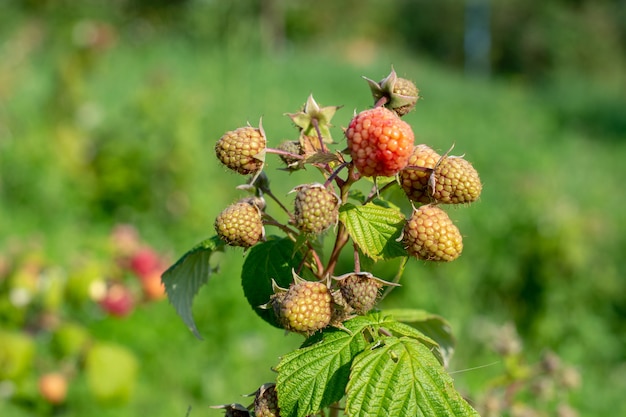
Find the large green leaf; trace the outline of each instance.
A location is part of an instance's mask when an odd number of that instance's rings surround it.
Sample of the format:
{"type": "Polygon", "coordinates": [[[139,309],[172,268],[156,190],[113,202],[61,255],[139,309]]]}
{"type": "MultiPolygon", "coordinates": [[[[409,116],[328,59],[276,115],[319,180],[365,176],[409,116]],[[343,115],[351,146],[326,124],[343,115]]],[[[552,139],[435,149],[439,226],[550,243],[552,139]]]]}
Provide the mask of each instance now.
{"type": "Polygon", "coordinates": [[[412,338],[404,337],[385,337],[384,339],[376,341],[354,358],[346,395],[346,415],[353,417],[374,417],[435,416],[440,417],[479,416],[454,388],[452,380],[432,354],[427,346],[412,338]]]}
{"type": "Polygon", "coordinates": [[[436,342],[436,348],[432,351],[442,362],[443,365],[447,367],[454,352],[455,344],[455,339],[448,321],[438,315],[430,313],[424,310],[408,309],[390,309],[383,312],[388,315],[399,321],[408,325],[429,337],[436,342]]]}
{"type": "Polygon", "coordinates": [[[404,215],[397,209],[390,207],[385,207],[372,203],[360,206],[356,206],[350,203],[346,203],[339,209],[339,219],[345,226],[350,236],[363,253],[374,260],[382,260],[407,255],[403,246],[398,240],[401,234],[405,221],[404,215]]]}
{"type": "Polygon", "coordinates": [[[273,293],[272,278],[280,286],[286,288],[290,285],[293,279],[292,270],[297,268],[302,263],[302,255],[296,251],[294,243],[290,239],[271,236],[265,242],[257,244],[251,248],[243,264],[241,275],[244,294],[250,305],[259,316],[276,327],[280,327],[272,310],[260,307],[267,303],[273,293]]]}
{"type": "Polygon", "coordinates": [[[276,370],[278,371],[277,386],[281,416],[286,417],[302,417],[313,414],[322,408],[340,400],[344,395],[350,372],[350,366],[353,358],[366,347],[366,342],[361,330],[371,322],[368,318],[358,317],[344,323],[348,331],[331,328],[309,339],[302,348],[283,356],[276,370]]]}
{"type": "Polygon", "coordinates": [[[223,250],[225,244],[216,236],[214,236],[200,243],[186,253],[161,276],[170,302],[184,322],[197,338],[202,339],[199,333],[192,314],[192,307],[193,299],[201,287],[207,283],[210,276],[214,271],[209,260],[214,252],[223,250]]]}

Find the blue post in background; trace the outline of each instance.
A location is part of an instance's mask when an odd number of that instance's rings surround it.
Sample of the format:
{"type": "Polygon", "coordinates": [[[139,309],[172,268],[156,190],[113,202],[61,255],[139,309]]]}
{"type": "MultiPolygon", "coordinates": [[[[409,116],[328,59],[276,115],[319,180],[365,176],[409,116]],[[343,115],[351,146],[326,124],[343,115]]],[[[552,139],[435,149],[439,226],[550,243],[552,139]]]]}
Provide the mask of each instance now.
{"type": "Polygon", "coordinates": [[[464,54],[465,60],[465,70],[466,74],[476,75],[484,77],[489,77],[491,72],[490,57],[491,42],[490,23],[490,0],[467,0],[465,10],[464,54]]]}

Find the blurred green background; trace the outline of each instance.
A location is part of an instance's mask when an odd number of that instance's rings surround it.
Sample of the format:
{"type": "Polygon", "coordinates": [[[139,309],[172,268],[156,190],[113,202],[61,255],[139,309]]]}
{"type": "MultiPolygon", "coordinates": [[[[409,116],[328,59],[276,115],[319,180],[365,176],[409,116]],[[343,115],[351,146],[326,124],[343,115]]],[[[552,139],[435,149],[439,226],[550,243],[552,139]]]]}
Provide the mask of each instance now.
{"type": "MultiPolygon", "coordinates": [[[[221,269],[195,301],[194,310],[204,342],[195,339],[165,300],[141,304],[128,317],[110,318],[88,307],[59,303],[52,312],[57,321],[81,324],[95,340],[122,346],[139,361],[136,384],[128,400],[102,404],[90,394],[82,371],[71,379],[67,401],[60,407],[46,406],[36,395],[37,375],[64,366],[52,350],[50,329],[33,325],[45,309],[31,304],[16,306],[10,292],[17,272],[35,256],[41,271],[60,270],[62,276],[71,276],[86,260],[107,266],[111,263],[110,233],[117,224],[132,224],[145,242],[172,261],[212,233],[215,215],[243,194],[235,189],[242,179],[219,166],[212,152],[215,141],[226,131],[262,119],[271,147],[297,135],[285,113],[297,111],[311,92],[322,105],[343,105],[334,118],[336,141],[354,113],[373,104],[363,76],[379,80],[394,66],[400,76],[415,80],[423,98],[407,118],[419,141],[444,152],[454,143],[456,154],[465,154],[481,174],[485,190],[478,204],[449,211],[466,238],[463,257],[447,266],[410,262],[400,289],[384,300],[384,307],[421,307],[448,318],[459,341],[451,368],[458,389],[477,402],[506,366],[493,343],[514,325],[523,346],[522,361],[534,363],[551,351],[578,371],[583,382],[566,400],[582,416],[626,415],[623,393],[626,389],[626,200],[624,189],[626,146],[626,2],[616,0],[490,1],[361,0],[335,1],[89,0],[3,0],[0,16],[0,298],[0,331],[27,334],[34,347],[33,358],[18,382],[0,381],[0,415],[177,416],[220,415],[208,405],[248,401],[240,397],[272,379],[271,365],[302,340],[269,327],[246,305],[239,282],[242,252],[230,251],[221,258],[221,269]]],[[[316,180],[313,171],[286,176],[276,159],[269,157],[267,171],[281,197],[300,182],[316,180]]],[[[542,402],[532,389],[522,401],[545,415],[556,415],[555,404],[542,402]]],[[[0,369],[12,359],[0,354],[0,369]]]]}

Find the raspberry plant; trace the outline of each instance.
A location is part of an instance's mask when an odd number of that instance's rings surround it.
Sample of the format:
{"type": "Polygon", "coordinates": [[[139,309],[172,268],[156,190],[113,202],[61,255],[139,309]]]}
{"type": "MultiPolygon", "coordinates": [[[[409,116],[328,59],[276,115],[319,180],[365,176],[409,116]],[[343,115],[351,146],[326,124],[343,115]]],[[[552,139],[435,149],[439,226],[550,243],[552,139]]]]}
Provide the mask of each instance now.
{"type": "Polygon", "coordinates": [[[366,78],[374,100],[373,107],[355,113],[343,132],[344,139],[333,140],[331,121],[340,106],[321,107],[311,95],[299,112],[288,114],[297,129],[297,137],[282,142],[276,149],[268,148],[266,134],[262,127],[243,126],[221,136],[215,147],[216,157],[229,169],[249,177],[239,189],[250,194],[222,211],[215,221],[216,235],[196,245],[161,276],[171,303],[191,331],[200,338],[191,310],[194,296],[216,271],[210,262],[212,254],[232,246],[242,247],[246,256],[241,273],[243,292],[252,309],[269,324],[306,337],[300,348],[281,357],[275,367],[276,379],[257,389],[255,400],[248,405],[232,403],[215,407],[225,410],[226,415],[301,417],[314,415],[379,416],[472,416],[478,413],[460,396],[446,370],[455,342],[445,319],[418,309],[378,310],[375,304],[397,286],[409,257],[429,262],[448,262],[457,258],[463,249],[462,235],[442,206],[471,203],[479,197],[482,187],[476,170],[463,157],[440,155],[425,144],[415,144],[413,128],[400,118],[415,108],[420,92],[412,82],[392,72],[379,83],[366,78]],[[286,172],[310,168],[319,175],[315,182],[293,185],[293,204],[283,202],[273,193],[265,165],[267,155],[275,155],[286,172]],[[391,277],[376,277],[368,270],[377,262],[383,262],[400,257],[399,270],[391,277]],[[353,270],[338,272],[339,258],[344,252],[354,259],[353,270]],[[401,196],[410,203],[412,213],[404,213],[392,196],[401,196]],[[279,213],[271,213],[265,199],[274,200],[279,213]],[[356,186],[366,184],[371,191],[367,195],[356,186]]]}

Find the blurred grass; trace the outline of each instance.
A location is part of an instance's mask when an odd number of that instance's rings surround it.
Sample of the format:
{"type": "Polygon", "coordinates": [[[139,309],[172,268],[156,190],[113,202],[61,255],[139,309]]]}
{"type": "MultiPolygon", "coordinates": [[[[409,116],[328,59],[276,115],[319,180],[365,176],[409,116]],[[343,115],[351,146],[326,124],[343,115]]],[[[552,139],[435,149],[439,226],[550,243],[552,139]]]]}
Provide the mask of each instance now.
{"type": "MultiPolygon", "coordinates": [[[[387,74],[392,63],[400,75],[416,80],[424,98],[407,118],[419,140],[443,152],[455,143],[454,154],[465,154],[481,174],[485,189],[478,204],[449,211],[465,236],[465,255],[450,265],[409,264],[401,287],[385,300],[385,306],[424,308],[449,318],[459,339],[454,369],[485,365],[497,360],[481,334],[484,320],[496,323],[515,322],[521,331],[530,359],[550,348],[581,369],[584,385],[574,402],[584,416],[623,415],[625,316],[624,260],[626,221],[622,213],[625,141],[605,138],[580,127],[563,124],[545,96],[515,84],[468,78],[398,50],[369,46],[356,55],[351,44],[296,49],[271,57],[249,50],[188,43],[182,39],[156,37],[140,43],[120,42],[108,51],[93,53],[74,46],[34,50],[3,75],[0,116],[0,247],[8,247],[16,240],[41,240],[50,257],[66,264],[78,253],[95,248],[116,222],[133,222],[153,245],[176,256],[213,233],[213,220],[223,207],[242,195],[233,188],[242,180],[217,164],[212,145],[225,132],[248,122],[256,126],[261,115],[271,147],[296,134],[284,113],[297,111],[311,92],[322,105],[344,105],[334,119],[338,141],[353,112],[371,105],[369,93],[361,74],[376,79],[387,74]]],[[[234,250],[223,258],[222,270],[200,294],[194,307],[204,342],[196,341],[166,303],[151,305],[123,321],[98,323],[92,331],[102,339],[125,341],[141,358],[141,382],[136,396],[128,407],[96,410],[85,395],[73,395],[63,415],[183,415],[190,404],[198,415],[209,405],[233,402],[273,377],[269,367],[300,341],[268,327],[245,305],[238,280],[242,254],[234,250]]],[[[268,171],[278,196],[285,196],[294,185],[312,179],[313,173],[281,174],[277,160],[269,157],[268,171]]],[[[500,368],[496,366],[454,374],[459,388],[475,395],[500,368]]],[[[0,403],[1,414],[20,415],[18,410],[0,403]]]]}

